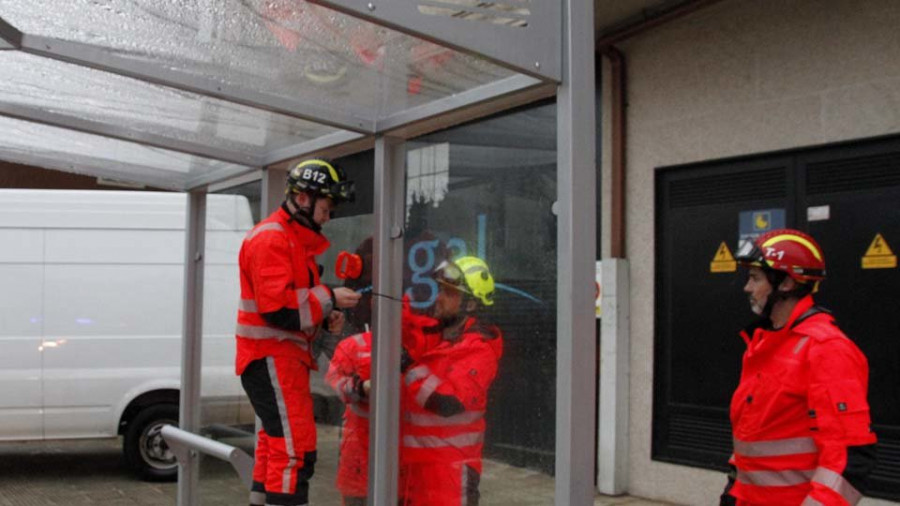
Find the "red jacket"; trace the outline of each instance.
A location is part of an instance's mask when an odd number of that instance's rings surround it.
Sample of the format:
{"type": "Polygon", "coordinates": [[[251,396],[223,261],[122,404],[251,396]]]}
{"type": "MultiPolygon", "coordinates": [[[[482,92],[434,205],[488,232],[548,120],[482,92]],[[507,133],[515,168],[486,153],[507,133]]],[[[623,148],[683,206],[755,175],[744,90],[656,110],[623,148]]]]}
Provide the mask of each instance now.
{"type": "Polygon", "coordinates": [[[345,403],[344,422],[341,433],[340,454],[337,482],[338,489],[344,496],[365,497],[367,493],[369,430],[369,403],[367,398],[362,398],[359,391],[361,383],[371,378],[371,331],[347,337],[336,346],[325,380],[338,394],[341,401],[345,403]]]}
{"type": "Polygon", "coordinates": [[[254,227],[245,238],[239,254],[241,297],[237,320],[236,339],[237,343],[236,372],[239,376],[250,362],[268,356],[284,356],[295,357],[308,367],[316,368],[309,351],[309,346],[318,329],[333,307],[332,291],[321,283],[315,256],[325,251],[330,244],[325,237],[291,220],[283,208],[278,210],[254,227]],[[266,322],[260,314],[278,311],[283,308],[298,310],[301,330],[289,331],[275,327],[266,322]]]}
{"type": "Polygon", "coordinates": [[[502,337],[498,328],[481,326],[472,316],[462,323],[457,336],[436,340],[425,337],[427,342],[435,344],[412,353],[414,362],[404,375],[403,385],[401,432],[401,465],[413,462],[465,463],[480,473],[488,390],[497,373],[499,359],[502,354],[502,337]],[[430,399],[436,395],[454,399],[452,403],[458,408],[451,413],[443,412],[430,399]]]}
{"type": "Polygon", "coordinates": [[[734,455],[732,461],[737,470],[736,481],[730,493],[739,499],[738,504],[821,505],[855,505],[861,495],[848,480],[856,481],[856,466],[848,466],[848,462],[856,453],[848,454],[848,448],[872,446],[877,439],[870,427],[869,408],[867,402],[868,366],[865,356],[838,328],[830,314],[814,307],[812,296],[808,296],[799,301],[785,326],[778,330],[755,329],[750,336],[746,331],[741,335],[749,347],[744,355],[740,383],[732,398],[730,413],[733,430],[734,455]]]}

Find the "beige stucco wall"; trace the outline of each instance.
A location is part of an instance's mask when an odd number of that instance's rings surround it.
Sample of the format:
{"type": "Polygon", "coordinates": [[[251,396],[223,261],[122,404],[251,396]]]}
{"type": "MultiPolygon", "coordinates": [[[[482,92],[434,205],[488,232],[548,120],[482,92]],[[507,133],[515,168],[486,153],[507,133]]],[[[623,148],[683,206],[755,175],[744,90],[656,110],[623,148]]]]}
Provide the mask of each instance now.
{"type": "MultiPolygon", "coordinates": [[[[728,0],[620,44],[628,64],[627,255],[630,261],[631,299],[630,493],[689,505],[716,504],[724,479],[723,474],[650,461],[652,411],[654,263],[654,170],[663,166],[883,135],[900,133],[900,4],[895,0],[728,0]]],[[[609,203],[609,153],[607,141],[600,161],[604,166],[604,203],[609,203]]],[[[608,253],[608,210],[604,210],[604,253],[608,253]]],[[[867,499],[864,504],[894,504],[867,499]]],[[[604,116],[608,116],[608,98],[604,105],[604,116]]]]}

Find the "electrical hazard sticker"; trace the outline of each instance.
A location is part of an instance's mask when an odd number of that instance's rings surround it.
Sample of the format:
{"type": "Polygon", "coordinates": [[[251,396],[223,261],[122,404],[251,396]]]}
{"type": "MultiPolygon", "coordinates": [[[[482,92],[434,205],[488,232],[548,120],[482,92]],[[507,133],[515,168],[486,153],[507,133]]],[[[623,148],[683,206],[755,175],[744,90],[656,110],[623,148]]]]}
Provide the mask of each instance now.
{"type": "Polygon", "coordinates": [[[720,245],[713,259],[710,264],[710,273],[718,273],[735,272],[737,268],[737,263],[734,257],[724,241],[720,245]]]}
{"type": "Polygon", "coordinates": [[[865,254],[861,260],[862,269],[874,269],[897,268],[897,258],[885,240],[881,233],[877,233],[865,254]]]}

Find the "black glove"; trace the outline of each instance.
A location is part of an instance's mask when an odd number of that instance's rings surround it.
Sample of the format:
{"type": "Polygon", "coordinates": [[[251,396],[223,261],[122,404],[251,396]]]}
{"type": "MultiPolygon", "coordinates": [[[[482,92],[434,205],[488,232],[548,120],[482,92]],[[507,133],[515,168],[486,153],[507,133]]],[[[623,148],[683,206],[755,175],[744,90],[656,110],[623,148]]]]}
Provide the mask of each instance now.
{"type": "Polygon", "coordinates": [[[413,359],[410,356],[406,348],[402,348],[401,357],[401,373],[405,373],[413,363],[413,359]]]}

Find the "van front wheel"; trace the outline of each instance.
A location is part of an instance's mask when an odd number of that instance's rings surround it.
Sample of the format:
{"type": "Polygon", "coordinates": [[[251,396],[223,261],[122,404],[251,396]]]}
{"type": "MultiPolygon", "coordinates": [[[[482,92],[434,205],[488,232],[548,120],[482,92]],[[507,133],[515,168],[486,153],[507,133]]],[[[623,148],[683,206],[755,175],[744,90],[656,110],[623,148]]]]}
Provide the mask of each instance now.
{"type": "Polygon", "coordinates": [[[162,437],[161,430],[164,425],[178,425],[178,407],[174,404],[155,404],[142,410],[128,425],[123,444],[125,458],[129,465],[141,479],[148,481],[174,481],[177,477],[177,462],[175,456],[162,437]]]}

